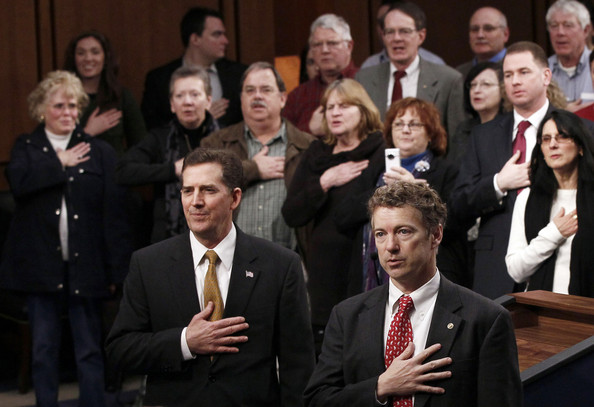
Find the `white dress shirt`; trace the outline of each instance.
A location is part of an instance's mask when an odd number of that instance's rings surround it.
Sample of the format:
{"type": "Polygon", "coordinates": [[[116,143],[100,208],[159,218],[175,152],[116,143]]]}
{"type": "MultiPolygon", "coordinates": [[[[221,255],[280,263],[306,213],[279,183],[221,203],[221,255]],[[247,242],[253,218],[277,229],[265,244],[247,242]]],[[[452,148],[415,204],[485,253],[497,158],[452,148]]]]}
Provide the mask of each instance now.
{"type": "MultiPolygon", "coordinates": [[[[233,223],[231,229],[227,235],[217,246],[212,249],[217,253],[219,260],[216,265],[217,280],[223,303],[225,306],[228,292],[236,243],[237,232],[233,223]]],[[[198,241],[191,231],[189,232],[195,275],[195,279],[198,297],[201,310],[205,309],[204,298],[204,283],[206,274],[208,270],[208,259],[206,259],[205,254],[208,249],[198,241]]],[[[181,347],[184,360],[188,360],[194,358],[188,347],[186,339],[186,328],[183,329],[181,336],[181,347]]]]}
{"type": "MultiPolygon", "coordinates": [[[[531,126],[526,129],[524,134],[526,141],[526,163],[531,160],[533,150],[536,145],[536,139],[538,127],[546,114],[549,107],[549,102],[546,98],[545,104],[538,110],[527,118],[522,117],[515,109],[513,110],[514,123],[512,135],[512,144],[517,136],[518,127],[520,122],[526,120],[530,122],[531,126]]],[[[500,199],[507,195],[507,191],[501,191],[497,183],[497,174],[495,174],[493,180],[496,196],[500,199]]],[[[512,152],[512,154],[516,152],[512,152]]]]}
{"type": "MultiPolygon", "coordinates": [[[[420,72],[419,65],[420,57],[417,55],[411,64],[405,69],[406,75],[400,79],[402,90],[402,98],[411,97],[416,97],[417,93],[419,73],[420,72]]],[[[397,70],[394,65],[390,62],[390,75],[387,93],[387,111],[392,103],[391,101],[395,78],[394,79],[394,74],[397,70]]]]}

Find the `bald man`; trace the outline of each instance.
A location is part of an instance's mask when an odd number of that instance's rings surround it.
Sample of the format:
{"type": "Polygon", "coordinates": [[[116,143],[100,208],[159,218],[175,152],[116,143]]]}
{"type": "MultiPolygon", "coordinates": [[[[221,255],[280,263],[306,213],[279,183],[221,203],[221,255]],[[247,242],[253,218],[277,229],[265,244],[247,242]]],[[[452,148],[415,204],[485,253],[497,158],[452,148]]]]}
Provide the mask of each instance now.
{"type": "Polygon", "coordinates": [[[469,43],[474,56],[472,60],[461,65],[456,68],[465,77],[473,66],[480,62],[488,61],[495,62],[501,62],[506,52],[505,45],[509,38],[509,29],[507,26],[507,20],[504,14],[496,8],[490,7],[483,7],[476,10],[471,17],[469,25],[469,43]]]}

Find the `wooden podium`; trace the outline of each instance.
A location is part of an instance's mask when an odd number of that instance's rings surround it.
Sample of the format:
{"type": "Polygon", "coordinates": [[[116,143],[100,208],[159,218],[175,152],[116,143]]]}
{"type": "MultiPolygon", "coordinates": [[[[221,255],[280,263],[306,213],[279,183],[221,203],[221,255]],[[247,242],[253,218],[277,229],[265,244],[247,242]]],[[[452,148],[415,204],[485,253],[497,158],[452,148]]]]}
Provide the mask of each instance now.
{"type": "Polygon", "coordinates": [[[524,391],[525,407],[566,406],[594,406],[594,299],[569,295],[558,294],[546,291],[530,291],[503,296],[496,300],[510,311],[515,329],[521,375],[524,391]]]}

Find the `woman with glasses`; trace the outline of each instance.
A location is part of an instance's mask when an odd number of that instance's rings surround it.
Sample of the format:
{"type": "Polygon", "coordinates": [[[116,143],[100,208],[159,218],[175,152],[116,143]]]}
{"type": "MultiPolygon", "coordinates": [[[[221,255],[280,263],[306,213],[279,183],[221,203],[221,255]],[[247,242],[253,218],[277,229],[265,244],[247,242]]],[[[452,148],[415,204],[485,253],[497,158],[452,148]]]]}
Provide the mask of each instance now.
{"type": "Polygon", "coordinates": [[[101,300],[113,294],[117,285],[122,283],[127,272],[131,247],[124,202],[125,190],[114,183],[116,153],[107,143],[84,133],[77,123],[80,112],[87,106],[88,98],[79,79],[68,71],[55,71],[49,73],[28,97],[29,111],[32,117],[41,123],[29,134],[22,134],[16,141],[5,172],[16,203],[15,213],[5,244],[0,272],[0,287],[23,293],[27,299],[27,309],[32,335],[32,374],[37,406],[58,406],[59,368],[59,354],[64,314],[68,316],[72,334],[80,394],[80,406],[104,406],[104,369],[101,330],[101,300]]]}
{"type": "MultiPolygon", "coordinates": [[[[357,188],[358,194],[350,197],[336,212],[336,218],[341,229],[358,228],[362,241],[362,250],[356,250],[352,261],[353,271],[363,276],[363,290],[369,290],[388,281],[388,277],[379,264],[366,209],[366,202],[377,187],[401,180],[427,183],[439,193],[441,197],[446,203],[453,188],[457,174],[457,167],[444,158],[448,138],[441,124],[438,110],[432,103],[410,97],[394,102],[387,112],[384,127],[384,140],[388,148],[399,148],[401,165],[385,169],[384,156],[369,163],[370,170],[359,178],[357,188]]],[[[444,237],[437,256],[438,268],[447,278],[459,284],[468,285],[469,281],[466,262],[465,230],[455,227],[454,222],[449,222],[444,227],[444,237]]]]}
{"type": "Polygon", "coordinates": [[[462,159],[468,143],[470,139],[470,135],[473,128],[480,124],[485,123],[493,119],[502,111],[501,74],[501,65],[494,62],[481,62],[471,68],[464,82],[464,108],[472,117],[459,124],[454,133],[450,138],[448,157],[452,162],[458,162],[462,159]]]}
{"type": "Polygon", "coordinates": [[[321,344],[323,332],[333,306],[347,297],[352,283],[348,274],[356,229],[341,233],[337,228],[335,217],[336,208],[356,193],[357,179],[367,173],[370,162],[384,161],[384,144],[380,130],[381,126],[379,112],[362,86],[352,79],[341,79],[330,84],[322,97],[324,138],[313,142],[304,153],[288,190],[282,212],[287,224],[292,227],[304,226],[310,223],[312,227],[305,253],[301,253],[308,273],[308,287],[314,331],[317,347],[321,344]]]}
{"type": "Polygon", "coordinates": [[[593,271],[594,257],[592,247],[594,239],[594,213],[590,207],[594,201],[594,141],[580,118],[574,114],[563,110],[556,110],[547,114],[542,121],[537,134],[537,144],[532,154],[530,177],[531,186],[520,193],[515,201],[506,262],[509,275],[518,283],[526,283],[526,290],[544,290],[567,294],[594,297],[594,275],[593,271]]]}

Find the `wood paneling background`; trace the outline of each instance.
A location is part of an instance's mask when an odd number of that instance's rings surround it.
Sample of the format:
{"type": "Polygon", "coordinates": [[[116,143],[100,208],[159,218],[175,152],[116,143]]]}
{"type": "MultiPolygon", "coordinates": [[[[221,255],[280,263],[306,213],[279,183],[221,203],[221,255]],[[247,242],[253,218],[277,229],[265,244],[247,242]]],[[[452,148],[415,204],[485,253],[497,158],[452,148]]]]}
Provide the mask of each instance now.
{"type": "MultiPolygon", "coordinates": [[[[179,31],[179,21],[189,7],[202,5],[222,11],[230,43],[227,56],[247,64],[260,60],[273,61],[274,56],[299,54],[308,39],[310,23],[318,16],[324,13],[333,12],[344,17],[350,25],[355,44],[353,58],[358,65],[370,54],[378,51],[380,47],[375,30],[375,16],[380,0],[178,0],[174,1],[148,0],[0,0],[0,40],[3,44],[0,48],[0,124],[0,190],[8,188],[2,171],[9,159],[10,150],[17,135],[31,130],[35,124],[28,116],[26,98],[37,82],[49,71],[62,67],[66,45],[70,39],[83,30],[98,29],[109,37],[120,59],[120,77],[122,84],[131,89],[140,104],[146,71],[181,55],[183,51],[179,31]]],[[[417,0],[418,4],[426,11],[428,22],[428,35],[424,46],[440,55],[448,64],[455,66],[471,58],[467,37],[468,20],[473,11],[481,6],[494,4],[507,15],[511,33],[510,43],[521,39],[536,41],[550,53],[544,21],[545,12],[551,1],[532,0],[521,2],[510,0],[489,1],[475,0],[449,0],[438,2],[431,0],[417,0]]]]}

